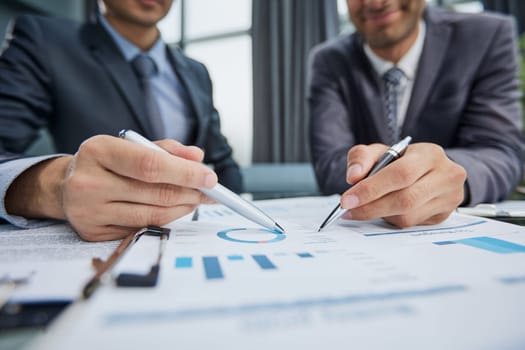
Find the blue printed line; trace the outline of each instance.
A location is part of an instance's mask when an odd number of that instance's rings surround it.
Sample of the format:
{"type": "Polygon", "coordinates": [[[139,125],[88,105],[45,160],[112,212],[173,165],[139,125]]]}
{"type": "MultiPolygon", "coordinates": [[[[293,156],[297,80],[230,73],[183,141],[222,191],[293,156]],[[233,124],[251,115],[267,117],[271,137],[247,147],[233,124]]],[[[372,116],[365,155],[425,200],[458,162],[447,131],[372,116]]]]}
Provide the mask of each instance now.
{"type": "Polygon", "coordinates": [[[260,303],[220,307],[184,309],[178,310],[149,311],[139,312],[117,312],[109,313],[104,316],[104,321],[107,325],[116,326],[125,324],[155,322],[181,321],[189,319],[208,317],[214,317],[237,316],[255,312],[268,311],[276,312],[319,307],[325,307],[346,305],[378,301],[385,301],[419,297],[429,297],[437,295],[452,293],[463,292],[467,290],[466,286],[462,285],[446,285],[431,288],[423,289],[404,290],[379,293],[357,294],[335,297],[305,299],[286,302],[260,303]]]}
{"type": "Polygon", "coordinates": [[[509,285],[525,283],[525,276],[513,276],[511,277],[503,277],[499,279],[501,283],[505,284],[509,284],[509,285]]]}
{"type": "Polygon", "coordinates": [[[402,230],[394,230],[386,232],[368,233],[363,234],[364,236],[369,237],[387,235],[401,234],[410,233],[429,232],[440,231],[444,231],[463,228],[478,225],[487,222],[486,220],[483,220],[471,223],[457,226],[439,228],[425,229],[402,230]]]}
{"type": "Polygon", "coordinates": [[[469,238],[458,240],[455,242],[462,244],[489,251],[496,253],[502,254],[517,253],[521,253],[525,252],[525,246],[502,240],[491,237],[476,237],[472,238],[469,238]]]}
{"type": "Polygon", "coordinates": [[[456,241],[441,241],[439,242],[433,242],[433,244],[438,245],[447,245],[456,244],[456,241]]]}
{"type": "Polygon", "coordinates": [[[479,237],[475,237],[462,239],[452,241],[432,242],[437,245],[460,244],[500,254],[525,253],[525,246],[496,238],[484,236],[479,237]]]}

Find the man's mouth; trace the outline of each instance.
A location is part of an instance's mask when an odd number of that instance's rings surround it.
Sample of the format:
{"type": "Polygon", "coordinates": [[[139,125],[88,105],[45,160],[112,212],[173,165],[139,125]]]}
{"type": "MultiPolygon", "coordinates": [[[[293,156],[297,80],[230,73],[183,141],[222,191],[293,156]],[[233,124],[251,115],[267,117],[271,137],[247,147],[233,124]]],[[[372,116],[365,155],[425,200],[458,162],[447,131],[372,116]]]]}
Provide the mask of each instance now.
{"type": "Polygon", "coordinates": [[[399,10],[393,9],[389,10],[381,11],[370,11],[365,13],[364,16],[365,21],[372,23],[375,25],[385,25],[389,24],[395,20],[399,13],[399,10]]]}

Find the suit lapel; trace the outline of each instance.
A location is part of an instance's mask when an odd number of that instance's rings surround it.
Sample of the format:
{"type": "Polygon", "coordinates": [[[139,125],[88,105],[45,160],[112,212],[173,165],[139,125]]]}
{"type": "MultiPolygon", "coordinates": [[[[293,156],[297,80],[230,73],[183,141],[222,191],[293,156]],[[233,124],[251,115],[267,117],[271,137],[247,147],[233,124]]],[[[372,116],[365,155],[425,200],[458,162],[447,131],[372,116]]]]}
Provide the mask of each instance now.
{"type": "MultiPolygon", "coordinates": [[[[354,52],[350,57],[357,57],[355,69],[351,69],[357,92],[362,94],[364,103],[361,104],[367,109],[377,132],[380,141],[386,142],[389,138],[388,130],[386,126],[386,122],[379,78],[370,63],[363,49],[363,41],[360,36],[356,35],[351,48],[354,52]]],[[[360,117],[365,118],[366,114],[360,117]]]]}
{"type": "Polygon", "coordinates": [[[409,134],[417,120],[428,98],[444,59],[451,32],[451,28],[436,18],[437,14],[427,7],[426,16],[426,37],[422,53],[416,75],[416,79],[413,88],[411,97],[401,135],[404,136],[409,134]]]}
{"type": "Polygon", "coordinates": [[[153,132],[152,127],[148,118],[144,98],[136,77],[130,65],[122,56],[120,52],[109,36],[99,24],[90,23],[85,26],[85,40],[92,53],[95,58],[105,69],[121,95],[130,108],[134,117],[142,128],[147,137],[153,137],[153,132]]]}
{"type": "Polygon", "coordinates": [[[195,145],[199,146],[203,146],[206,131],[206,127],[209,120],[210,112],[209,107],[211,103],[210,99],[211,91],[208,92],[203,90],[201,86],[197,85],[199,78],[194,75],[193,70],[189,67],[188,63],[178,48],[170,48],[168,56],[170,59],[177,76],[181,81],[190,99],[191,105],[189,106],[197,118],[197,129],[195,145]]]}

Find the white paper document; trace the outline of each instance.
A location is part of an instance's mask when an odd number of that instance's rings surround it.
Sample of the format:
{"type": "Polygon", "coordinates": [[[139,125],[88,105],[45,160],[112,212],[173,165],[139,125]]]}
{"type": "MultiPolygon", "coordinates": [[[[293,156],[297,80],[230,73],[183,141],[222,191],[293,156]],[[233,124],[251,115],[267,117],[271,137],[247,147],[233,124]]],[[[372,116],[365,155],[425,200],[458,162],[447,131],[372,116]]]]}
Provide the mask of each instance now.
{"type": "MultiPolygon", "coordinates": [[[[80,349],[111,348],[142,349],[153,346],[157,349],[266,349],[270,348],[283,349],[377,349],[392,348],[415,349],[524,349],[525,342],[525,228],[478,217],[455,214],[439,225],[397,229],[380,220],[370,222],[340,221],[319,233],[319,225],[338,201],[338,197],[315,197],[256,202],[259,206],[287,230],[283,235],[260,228],[220,205],[200,206],[198,222],[186,217],[171,224],[172,233],[163,257],[158,286],[154,288],[118,288],[109,284],[100,289],[90,300],[79,302],[67,311],[35,345],[37,349],[80,349]]],[[[121,264],[134,265],[124,259],[121,264]]]]}
{"type": "Polygon", "coordinates": [[[9,297],[11,302],[25,302],[68,301],[76,299],[80,294],[81,288],[94,272],[91,263],[93,257],[106,258],[118,244],[118,242],[103,242],[93,243],[82,241],[69,225],[63,224],[59,224],[30,230],[18,229],[8,225],[0,226],[0,279],[26,279],[26,282],[16,287],[9,297]]]}

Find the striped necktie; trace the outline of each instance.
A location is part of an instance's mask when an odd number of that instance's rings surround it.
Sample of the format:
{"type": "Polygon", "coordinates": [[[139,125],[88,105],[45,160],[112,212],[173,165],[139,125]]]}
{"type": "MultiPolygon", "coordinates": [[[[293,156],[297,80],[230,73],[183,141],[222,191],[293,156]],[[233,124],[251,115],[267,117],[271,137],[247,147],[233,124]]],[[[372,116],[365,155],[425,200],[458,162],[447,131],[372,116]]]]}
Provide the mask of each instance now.
{"type": "Polygon", "coordinates": [[[386,72],[382,77],[385,85],[385,94],[384,98],[385,108],[385,113],[387,118],[389,135],[390,137],[390,144],[393,144],[399,141],[399,129],[397,125],[397,114],[398,108],[397,104],[398,100],[398,89],[401,81],[405,75],[404,75],[403,71],[396,67],[393,67],[386,72]]]}
{"type": "Polygon", "coordinates": [[[161,116],[160,109],[154,95],[152,82],[151,81],[156,72],[156,65],[153,59],[148,54],[140,53],[131,62],[133,68],[139,79],[141,87],[143,92],[150,124],[152,127],[154,139],[161,139],[165,137],[165,132],[164,123],[161,116]]]}

